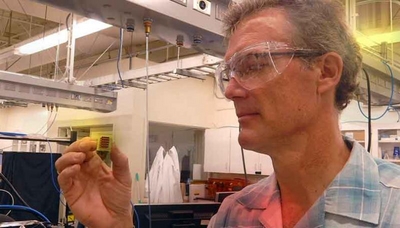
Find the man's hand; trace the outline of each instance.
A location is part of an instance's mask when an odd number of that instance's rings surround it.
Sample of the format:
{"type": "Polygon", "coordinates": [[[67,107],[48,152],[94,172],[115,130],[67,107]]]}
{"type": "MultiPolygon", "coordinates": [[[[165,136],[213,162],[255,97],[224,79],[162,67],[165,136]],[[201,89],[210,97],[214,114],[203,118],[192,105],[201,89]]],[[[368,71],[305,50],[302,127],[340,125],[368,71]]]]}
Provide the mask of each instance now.
{"type": "Polygon", "coordinates": [[[88,227],[95,228],[126,228],[132,228],[132,209],[130,204],[132,179],[130,173],[128,159],[117,147],[113,146],[111,154],[111,159],[113,163],[113,171],[106,165],[95,152],[96,148],[97,142],[87,137],[74,143],[65,150],[62,157],[56,161],[56,168],[59,173],[58,180],[61,188],[69,206],[77,219],[88,227]]]}

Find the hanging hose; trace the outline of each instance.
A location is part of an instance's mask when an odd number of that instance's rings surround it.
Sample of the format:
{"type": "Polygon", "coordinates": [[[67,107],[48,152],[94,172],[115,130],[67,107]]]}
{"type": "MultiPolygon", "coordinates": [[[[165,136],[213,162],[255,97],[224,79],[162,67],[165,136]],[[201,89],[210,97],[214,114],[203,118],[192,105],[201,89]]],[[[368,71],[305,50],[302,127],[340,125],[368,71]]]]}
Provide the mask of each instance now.
{"type": "Polygon", "coordinates": [[[150,149],[149,142],[149,120],[148,116],[149,104],[149,36],[151,31],[152,19],[148,18],[145,18],[144,21],[145,32],[146,38],[146,61],[145,65],[146,71],[146,97],[145,118],[145,128],[146,148],[147,159],[148,191],[148,197],[149,219],[149,227],[151,228],[152,226],[151,199],[150,195],[151,191],[150,186],[150,175],[149,177],[150,169],[150,154],[149,147],[150,149]]]}

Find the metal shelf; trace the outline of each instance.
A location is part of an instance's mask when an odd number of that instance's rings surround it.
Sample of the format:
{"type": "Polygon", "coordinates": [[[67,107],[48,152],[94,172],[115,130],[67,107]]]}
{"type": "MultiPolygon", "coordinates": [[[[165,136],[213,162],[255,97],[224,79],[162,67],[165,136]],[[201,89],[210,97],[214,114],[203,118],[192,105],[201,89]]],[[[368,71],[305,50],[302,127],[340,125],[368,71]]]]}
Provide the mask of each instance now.
{"type": "Polygon", "coordinates": [[[386,140],[388,141],[384,140],[380,140],[377,142],[382,143],[400,143],[400,141],[398,140],[386,140]]]}
{"type": "MultiPolygon", "coordinates": [[[[196,79],[203,80],[208,76],[214,76],[216,68],[223,59],[204,54],[203,54],[183,59],[181,59],[179,64],[180,68],[177,68],[177,61],[172,61],[155,65],[148,68],[148,76],[150,85],[182,79],[192,78],[196,79]]],[[[146,77],[147,73],[146,68],[137,69],[125,72],[124,71],[123,80],[124,87],[133,87],[142,89],[146,89],[146,77]]],[[[113,74],[85,81],[85,83],[93,86],[105,89],[112,89],[116,87],[116,80],[120,88],[121,86],[120,81],[118,81],[118,74],[113,74]]]]}
{"type": "Polygon", "coordinates": [[[27,75],[18,74],[4,71],[0,71],[0,98],[3,99],[19,102],[19,101],[31,103],[44,104],[52,104],[61,107],[82,109],[101,112],[111,112],[116,110],[117,104],[117,93],[113,92],[105,91],[95,88],[69,84],[27,75]]]}

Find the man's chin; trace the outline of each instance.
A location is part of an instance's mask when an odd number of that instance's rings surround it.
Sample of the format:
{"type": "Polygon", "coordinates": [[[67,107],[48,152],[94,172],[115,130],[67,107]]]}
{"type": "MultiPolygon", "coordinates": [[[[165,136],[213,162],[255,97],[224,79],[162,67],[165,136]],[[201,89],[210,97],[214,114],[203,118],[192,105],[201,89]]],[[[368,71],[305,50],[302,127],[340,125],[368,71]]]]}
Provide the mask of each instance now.
{"type": "Polygon", "coordinates": [[[248,134],[245,134],[247,133],[243,131],[241,132],[240,132],[238,140],[239,143],[242,148],[248,150],[252,150],[255,144],[254,137],[252,137],[248,134]]]}

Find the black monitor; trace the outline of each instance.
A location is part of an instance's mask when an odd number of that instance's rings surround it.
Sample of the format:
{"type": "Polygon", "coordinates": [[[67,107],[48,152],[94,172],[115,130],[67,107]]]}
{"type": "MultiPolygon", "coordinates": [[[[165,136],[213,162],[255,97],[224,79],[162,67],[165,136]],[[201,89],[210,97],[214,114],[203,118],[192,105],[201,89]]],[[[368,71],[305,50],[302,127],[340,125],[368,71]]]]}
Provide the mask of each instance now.
{"type": "MultiPolygon", "coordinates": [[[[168,204],[150,204],[151,212],[151,224],[152,228],[194,228],[207,227],[208,223],[213,215],[217,213],[220,203],[212,202],[201,202],[197,203],[190,203],[168,204]]],[[[137,204],[133,206],[138,216],[134,215],[135,227],[138,228],[146,228],[150,227],[149,204],[137,204]]]]}

